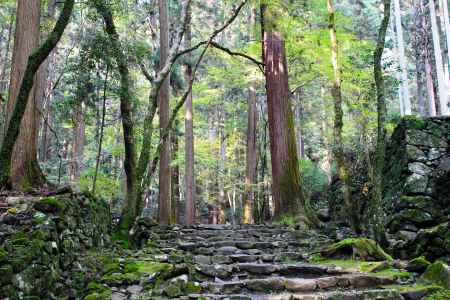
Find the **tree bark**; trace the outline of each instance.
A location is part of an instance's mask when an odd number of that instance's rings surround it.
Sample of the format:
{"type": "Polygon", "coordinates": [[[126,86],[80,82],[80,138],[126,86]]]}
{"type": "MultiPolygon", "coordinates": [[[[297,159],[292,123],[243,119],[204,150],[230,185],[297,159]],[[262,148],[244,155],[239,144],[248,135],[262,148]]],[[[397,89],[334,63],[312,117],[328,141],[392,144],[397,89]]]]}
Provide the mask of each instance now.
{"type": "MultiPolygon", "coordinates": [[[[20,132],[15,144],[12,157],[11,176],[10,178],[13,189],[22,190],[33,188],[37,188],[43,185],[45,181],[37,160],[37,145],[39,109],[40,109],[41,99],[39,95],[42,89],[42,75],[39,69],[38,75],[31,91],[21,125],[20,132]]],[[[41,1],[22,1],[18,1],[16,23],[15,39],[12,62],[11,77],[9,89],[9,96],[7,108],[7,123],[11,118],[16,102],[24,72],[27,65],[27,59],[39,43],[39,37],[41,1]]]]}
{"type": "Polygon", "coordinates": [[[407,63],[405,53],[405,47],[403,35],[403,30],[401,22],[401,9],[399,0],[394,0],[395,12],[395,22],[396,20],[395,26],[396,30],[399,53],[399,63],[401,71],[401,88],[402,96],[401,98],[403,111],[401,111],[401,115],[411,115],[411,103],[409,90],[408,75],[407,63]]]}
{"type": "Polygon", "coordinates": [[[386,149],[386,116],[387,110],[386,105],[384,80],[382,70],[382,56],[384,51],[387,28],[388,28],[390,17],[390,12],[391,0],[384,0],[384,15],[379,30],[377,44],[374,53],[374,76],[376,89],[377,109],[377,138],[375,158],[375,163],[373,167],[374,173],[372,177],[373,181],[373,190],[371,207],[372,223],[372,228],[373,234],[377,241],[386,247],[387,241],[384,226],[382,209],[383,187],[383,173],[386,149]]]}
{"type": "MultiPolygon", "coordinates": [[[[195,186],[194,163],[194,143],[193,120],[193,105],[192,92],[190,92],[186,100],[185,107],[185,224],[190,225],[194,223],[195,217],[195,186]]],[[[188,21],[185,36],[185,46],[187,50],[191,47],[191,38],[192,40],[191,25],[192,13],[190,7],[187,12],[188,16],[187,15],[188,21]]],[[[188,54],[187,59],[188,62],[185,67],[185,73],[186,81],[189,82],[192,80],[192,67],[191,63],[192,55],[188,54]]]]}
{"type": "MultiPolygon", "coordinates": [[[[170,162],[171,158],[170,143],[170,134],[165,138],[163,140],[160,156],[159,173],[159,224],[170,224],[171,200],[171,173],[170,162]]],[[[165,65],[169,54],[169,24],[167,6],[167,1],[163,0],[159,0],[160,28],[160,69],[165,65]]],[[[159,92],[159,117],[161,134],[167,126],[169,121],[170,107],[170,75],[168,75],[164,81],[159,92]]]]}
{"type": "MultiPolygon", "coordinates": [[[[179,220],[178,219],[178,210],[180,198],[180,170],[178,162],[172,166],[171,171],[171,203],[170,224],[178,224],[179,220]]],[[[174,126],[175,128],[170,137],[171,139],[171,153],[172,157],[171,158],[173,162],[178,161],[179,142],[179,138],[178,136],[179,124],[177,119],[174,126]]]]}
{"type": "Polygon", "coordinates": [[[257,110],[256,103],[257,97],[255,84],[251,83],[249,88],[248,111],[247,131],[246,152],[246,163],[245,184],[245,188],[243,198],[244,213],[243,218],[243,222],[246,224],[253,224],[254,222],[253,212],[254,208],[254,196],[253,187],[256,178],[257,164],[257,143],[256,139],[257,123],[257,110]]]}
{"type": "Polygon", "coordinates": [[[75,104],[73,115],[73,129],[74,139],[72,145],[72,159],[70,167],[70,181],[75,182],[79,178],[81,170],[84,153],[85,135],[85,122],[83,112],[84,114],[84,107],[82,99],[77,99],[80,101],[75,104]]]}
{"type": "Polygon", "coordinates": [[[122,50],[122,46],[114,23],[112,13],[106,5],[104,0],[95,0],[94,4],[97,10],[102,17],[105,23],[105,29],[110,39],[111,44],[120,75],[121,84],[120,97],[120,105],[125,151],[124,166],[126,177],[126,195],[122,210],[122,216],[119,225],[120,230],[126,233],[130,229],[137,216],[137,199],[136,195],[137,189],[136,166],[136,156],[134,132],[134,123],[132,114],[133,108],[131,89],[131,84],[128,66],[126,57],[122,50]]]}
{"type": "Polygon", "coordinates": [[[300,176],[296,146],[295,139],[295,132],[291,105],[289,97],[290,93],[288,79],[288,72],[283,34],[277,27],[277,21],[279,12],[271,5],[267,5],[263,3],[261,5],[263,29],[263,60],[265,64],[266,85],[268,109],[271,152],[272,172],[272,190],[274,205],[274,217],[279,218],[285,215],[297,215],[301,218],[306,219],[305,207],[307,202],[305,192],[300,182],[300,176]]]}
{"type": "Polygon", "coordinates": [[[429,5],[428,3],[430,14],[431,24],[433,40],[434,52],[438,82],[438,87],[440,107],[440,111],[441,115],[449,115],[448,106],[448,79],[445,78],[443,64],[439,30],[437,23],[436,15],[435,4],[434,0],[429,0],[429,5]]]}
{"type": "MultiPolygon", "coordinates": [[[[100,165],[102,148],[103,144],[104,131],[106,115],[106,106],[107,94],[108,84],[109,66],[107,66],[106,71],[104,82],[103,91],[102,112],[100,128],[98,146],[96,161],[95,171],[94,176],[92,188],[92,193],[95,194],[96,186],[97,179],[100,165]]],[[[84,135],[84,131],[83,129],[83,133],[84,135]]]]}
{"type": "Polygon", "coordinates": [[[345,158],[343,142],[342,138],[343,122],[342,96],[341,87],[341,70],[338,59],[338,43],[336,33],[335,14],[332,0],[327,0],[327,6],[329,17],[329,26],[331,46],[331,58],[334,74],[334,80],[332,90],[332,95],[334,99],[334,139],[333,152],[337,165],[337,171],[342,184],[342,191],[344,202],[346,206],[352,228],[356,233],[360,233],[359,210],[357,203],[352,197],[351,187],[347,162],[345,158]]]}
{"type": "MultiPolygon", "coordinates": [[[[31,42],[35,33],[31,34],[30,40],[21,41],[26,44],[20,47],[21,39],[25,39],[19,35],[31,24],[21,24],[20,19],[25,18],[28,22],[36,17],[24,15],[30,13],[34,14],[39,13],[34,11],[35,7],[27,7],[26,5],[35,5],[37,1],[35,2],[21,0],[19,3],[18,13],[24,13],[17,20],[15,47],[16,54],[13,60],[18,62],[27,61],[26,67],[24,71],[16,66],[12,73],[16,72],[19,75],[11,76],[13,82],[12,86],[21,86],[15,91],[11,86],[10,100],[14,99],[14,105],[9,117],[8,126],[0,151],[0,187],[4,188],[10,186],[10,183],[17,184],[14,179],[19,179],[19,185],[22,186],[24,181],[14,176],[14,170],[11,170],[11,163],[14,162],[13,157],[13,148],[16,145],[17,149],[21,142],[15,143],[20,139],[19,135],[23,119],[27,120],[26,112],[27,106],[31,107],[28,102],[32,103],[33,99],[29,99],[32,94],[36,74],[39,68],[52,51],[59,41],[69,21],[74,5],[74,0],[66,0],[63,9],[53,30],[43,44],[36,50],[31,53],[32,45],[26,45],[31,42]],[[31,55],[27,56],[19,55],[19,50],[25,47],[30,51],[31,55]],[[22,25],[26,28],[20,29],[22,25]]],[[[32,180],[40,185],[45,181],[37,164],[36,141],[36,134],[28,136],[29,142],[33,144],[27,147],[32,148],[34,144],[34,157],[30,158],[26,168],[28,172],[35,170],[38,172],[32,180]]],[[[29,114],[33,117],[29,121],[36,122],[35,115],[29,114]]],[[[25,129],[21,134],[25,137],[27,133],[25,129]]],[[[32,28],[31,31],[36,30],[32,28]]]]}

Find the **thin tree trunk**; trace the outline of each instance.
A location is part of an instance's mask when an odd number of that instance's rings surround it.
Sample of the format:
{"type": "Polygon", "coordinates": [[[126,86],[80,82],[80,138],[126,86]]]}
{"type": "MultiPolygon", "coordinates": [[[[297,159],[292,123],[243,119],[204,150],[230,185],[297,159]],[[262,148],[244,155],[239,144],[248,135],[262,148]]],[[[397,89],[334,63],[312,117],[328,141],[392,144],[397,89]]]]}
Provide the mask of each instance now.
{"type": "MultiPolygon", "coordinates": [[[[159,224],[170,224],[171,200],[171,174],[170,161],[171,157],[170,150],[170,134],[163,141],[160,155],[159,174],[159,224]]],[[[167,60],[169,52],[169,24],[167,8],[167,1],[163,0],[159,0],[160,28],[160,69],[164,66],[167,60]]],[[[159,109],[160,127],[161,133],[167,126],[169,121],[170,107],[170,75],[168,75],[161,87],[159,94],[159,109]]]]}
{"type": "Polygon", "coordinates": [[[307,218],[305,210],[307,203],[305,192],[300,182],[300,176],[296,146],[295,139],[295,132],[291,105],[289,97],[290,93],[288,79],[288,72],[283,35],[277,28],[276,23],[279,12],[273,7],[261,4],[263,35],[263,60],[266,67],[265,71],[269,122],[269,128],[271,145],[272,177],[272,192],[275,209],[274,214],[275,218],[279,218],[286,214],[298,216],[303,219],[307,218]]]}
{"type": "Polygon", "coordinates": [[[256,178],[257,156],[257,143],[256,139],[257,129],[257,110],[256,103],[257,97],[255,84],[251,82],[249,89],[248,112],[246,152],[246,163],[245,184],[245,188],[243,198],[244,213],[243,220],[244,224],[254,224],[254,219],[253,215],[254,207],[254,196],[253,187],[256,178]]]}
{"type": "Polygon", "coordinates": [[[373,234],[378,242],[385,246],[387,245],[387,240],[384,227],[382,208],[383,188],[383,173],[386,148],[386,114],[387,112],[385,94],[385,88],[381,62],[384,50],[386,34],[390,18],[390,12],[391,0],[384,0],[384,15],[379,30],[378,39],[374,54],[374,76],[376,88],[377,102],[377,112],[378,116],[377,137],[376,152],[375,156],[374,173],[372,177],[373,181],[373,196],[371,205],[372,225],[373,234]]]}
{"type": "Polygon", "coordinates": [[[436,67],[438,82],[438,86],[440,106],[440,111],[441,115],[448,115],[448,91],[448,86],[447,81],[449,80],[445,78],[443,66],[442,54],[440,42],[440,38],[439,29],[437,23],[436,15],[435,4],[434,0],[429,0],[429,7],[431,23],[432,32],[433,40],[434,52],[436,67]]]}
{"type": "Polygon", "coordinates": [[[101,155],[104,133],[105,122],[106,112],[106,107],[107,93],[108,83],[109,67],[107,64],[107,67],[104,82],[103,91],[102,112],[100,128],[98,147],[95,170],[93,181],[92,189],[92,193],[95,194],[96,189],[96,185],[99,168],[101,159],[101,155]]]}
{"type": "MultiPolygon", "coordinates": [[[[194,162],[194,143],[193,120],[193,111],[192,92],[190,92],[186,100],[185,107],[185,224],[190,225],[194,223],[195,219],[195,185],[194,162]]],[[[188,22],[185,35],[185,45],[186,49],[190,49],[192,36],[191,31],[191,25],[192,13],[190,7],[187,13],[188,13],[188,22]]],[[[188,54],[187,59],[188,63],[186,64],[185,75],[187,82],[192,81],[192,67],[191,63],[192,55],[188,54]]]]}
{"type": "Polygon", "coordinates": [[[347,162],[345,158],[343,142],[342,138],[343,122],[342,96],[341,87],[341,70],[338,59],[338,43],[336,34],[335,15],[332,0],[327,0],[327,6],[329,17],[329,26],[331,45],[331,58],[334,74],[334,81],[332,90],[332,94],[334,99],[334,143],[333,150],[337,165],[337,169],[339,177],[343,186],[343,197],[347,210],[352,228],[356,233],[360,233],[360,225],[358,211],[359,211],[357,203],[352,199],[352,195],[347,162]]]}
{"type": "MultiPolygon", "coordinates": [[[[171,224],[176,224],[179,222],[178,217],[178,204],[180,200],[180,171],[178,161],[171,169],[171,213],[170,218],[171,224]]],[[[171,135],[171,149],[172,161],[177,161],[179,148],[179,138],[177,133],[179,129],[178,130],[179,125],[177,119],[174,126],[174,131],[171,135]]]]}
{"type": "Polygon", "coordinates": [[[224,184],[225,178],[226,150],[226,146],[225,125],[224,127],[225,118],[220,110],[222,108],[218,108],[218,117],[219,141],[220,145],[219,154],[219,160],[218,171],[219,173],[217,177],[218,179],[218,196],[219,208],[218,223],[222,224],[226,223],[226,217],[225,213],[226,207],[225,182],[224,184]]]}
{"type": "MultiPolygon", "coordinates": [[[[24,118],[27,106],[33,108],[32,99],[28,99],[32,93],[35,77],[40,66],[49,55],[59,41],[69,21],[74,5],[74,0],[66,0],[63,9],[53,30],[42,45],[30,55],[32,46],[27,44],[34,38],[34,32],[29,39],[22,37],[23,29],[33,24],[26,24],[29,22],[33,22],[34,16],[27,16],[26,14],[38,14],[40,12],[30,11],[27,6],[32,2],[20,0],[18,9],[19,15],[16,28],[15,53],[13,60],[13,66],[15,61],[16,65],[13,69],[11,76],[13,82],[10,95],[10,101],[14,101],[14,105],[11,111],[8,123],[8,127],[0,151],[0,187],[4,188],[15,183],[23,186],[27,178],[15,178],[14,170],[11,170],[11,164],[13,155],[13,149],[16,144],[17,149],[23,150],[19,143],[17,143],[22,122],[27,116],[24,118]],[[25,71],[18,65],[27,60],[25,71]],[[28,55],[24,56],[20,52],[28,52],[28,55]],[[20,182],[13,182],[17,179],[20,182]],[[27,105],[29,101],[32,105],[27,105]],[[22,43],[26,44],[19,46],[22,43]]],[[[30,170],[36,171],[35,177],[30,180],[41,185],[45,182],[45,179],[40,171],[37,161],[36,144],[36,137],[31,134],[29,138],[30,143],[29,148],[34,147],[34,156],[26,167],[28,174],[30,170]]],[[[30,121],[35,122],[36,119],[33,113],[30,121]]],[[[22,136],[26,135],[26,130],[22,130],[22,136]]],[[[33,6],[38,2],[32,1],[33,6]]],[[[35,113],[34,108],[31,112],[35,113]]]]}
{"type": "Polygon", "coordinates": [[[421,36],[422,28],[421,16],[419,10],[419,1],[415,0],[413,4],[412,14],[411,15],[413,24],[412,43],[414,51],[415,66],[416,72],[417,95],[418,109],[420,116],[426,116],[426,102],[424,96],[426,90],[425,87],[425,79],[423,75],[425,72],[424,64],[424,60],[422,54],[422,45],[421,40],[425,38],[421,36]]]}
{"type": "Polygon", "coordinates": [[[128,66],[126,57],[122,50],[122,47],[115,26],[111,12],[105,3],[105,0],[95,0],[94,4],[98,12],[102,17],[105,23],[105,29],[110,39],[120,75],[121,81],[120,104],[125,151],[124,167],[126,176],[126,195],[122,210],[122,216],[119,227],[123,232],[128,232],[137,217],[137,199],[136,195],[137,189],[136,164],[136,155],[134,135],[134,123],[132,115],[133,106],[131,90],[131,84],[128,66]]]}
{"type": "Polygon", "coordinates": [[[401,9],[399,0],[394,0],[395,12],[396,29],[398,46],[399,52],[399,61],[401,72],[401,83],[403,111],[402,110],[403,115],[411,115],[411,104],[409,88],[408,74],[408,70],[406,58],[405,53],[405,47],[403,35],[403,30],[401,22],[401,9]]]}

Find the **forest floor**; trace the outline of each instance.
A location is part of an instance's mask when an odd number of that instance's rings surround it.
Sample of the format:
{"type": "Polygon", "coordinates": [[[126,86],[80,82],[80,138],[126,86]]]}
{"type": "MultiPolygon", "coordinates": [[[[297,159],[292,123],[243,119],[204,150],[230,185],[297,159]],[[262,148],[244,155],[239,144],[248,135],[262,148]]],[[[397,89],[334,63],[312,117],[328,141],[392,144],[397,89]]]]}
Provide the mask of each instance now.
{"type": "Polygon", "coordinates": [[[313,250],[330,243],[328,238],[313,231],[294,230],[286,227],[271,225],[243,225],[239,226],[217,225],[198,225],[193,227],[171,226],[156,226],[137,235],[143,247],[138,250],[125,250],[110,261],[108,270],[99,281],[90,283],[90,294],[84,299],[112,299],[117,300],[142,299],[319,299],[421,299],[436,287],[415,284],[414,274],[400,269],[394,262],[361,262],[349,260],[339,260],[314,262],[313,250]]]}

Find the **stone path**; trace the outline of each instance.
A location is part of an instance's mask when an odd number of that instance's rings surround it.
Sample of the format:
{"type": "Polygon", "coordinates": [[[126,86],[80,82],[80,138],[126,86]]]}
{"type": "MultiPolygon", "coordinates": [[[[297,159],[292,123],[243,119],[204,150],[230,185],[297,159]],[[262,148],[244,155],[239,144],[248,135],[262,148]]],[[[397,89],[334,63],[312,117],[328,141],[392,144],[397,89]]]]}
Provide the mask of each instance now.
{"type": "Polygon", "coordinates": [[[345,271],[339,267],[318,265],[305,263],[306,253],[327,242],[326,238],[311,232],[307,233],[277,226],[243,226],[200,225],[192,227],[182,227],[178,226],[154,227],[149,231],[140,232],[141,243],[148,245],[132,255],[136,261],[171,263],[174,267],[166,274],[163,280],[159,279],[152,286],[152,280],[157,277],[153,274],[129,286],[113,287],[113,299],[249,299],[253,300],[300,299],[405,299],[397,291],[382,287],[396,283],[393,278],[378,276],[374,273],[370,274],[345,271]],[[143,282],[151,285],[144,290],[143,282]]]}

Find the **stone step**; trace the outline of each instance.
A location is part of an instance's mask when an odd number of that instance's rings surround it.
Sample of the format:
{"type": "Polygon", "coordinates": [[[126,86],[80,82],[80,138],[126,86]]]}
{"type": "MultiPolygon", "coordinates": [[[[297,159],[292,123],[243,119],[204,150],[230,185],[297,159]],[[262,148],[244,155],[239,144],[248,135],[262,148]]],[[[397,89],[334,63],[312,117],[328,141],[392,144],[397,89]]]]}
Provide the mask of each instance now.
{"type": "Polygon", "coordinates": [[[371,289],[373,290],[349,291],[337,291],[313,293],[288,293],[264,295],[246,294],[232,294],[228,295],[216,294],[190,294],[187,299],[221,300],[299,300],[404,300],[403,296],[398,292],[394,290],[384,289],[371,289]]]}
{"type": "Polygon", "coordinates": [[[249,279],[236,281],[208,282],[202,282],[203,287],[214,294],[239,294],[243,292],[254,293],[271,293],[284,291],[297,293],[304,292],[319,292],[324,290],[339,289],[353,289],[376,288],[380,286],[392,284],[396,282],[391,278],[367,275],[365,274],[347,274],[349,275],[331,276],[316,278],[291,278],[279,276],[275,276],[259,279],[249,279]]]}

